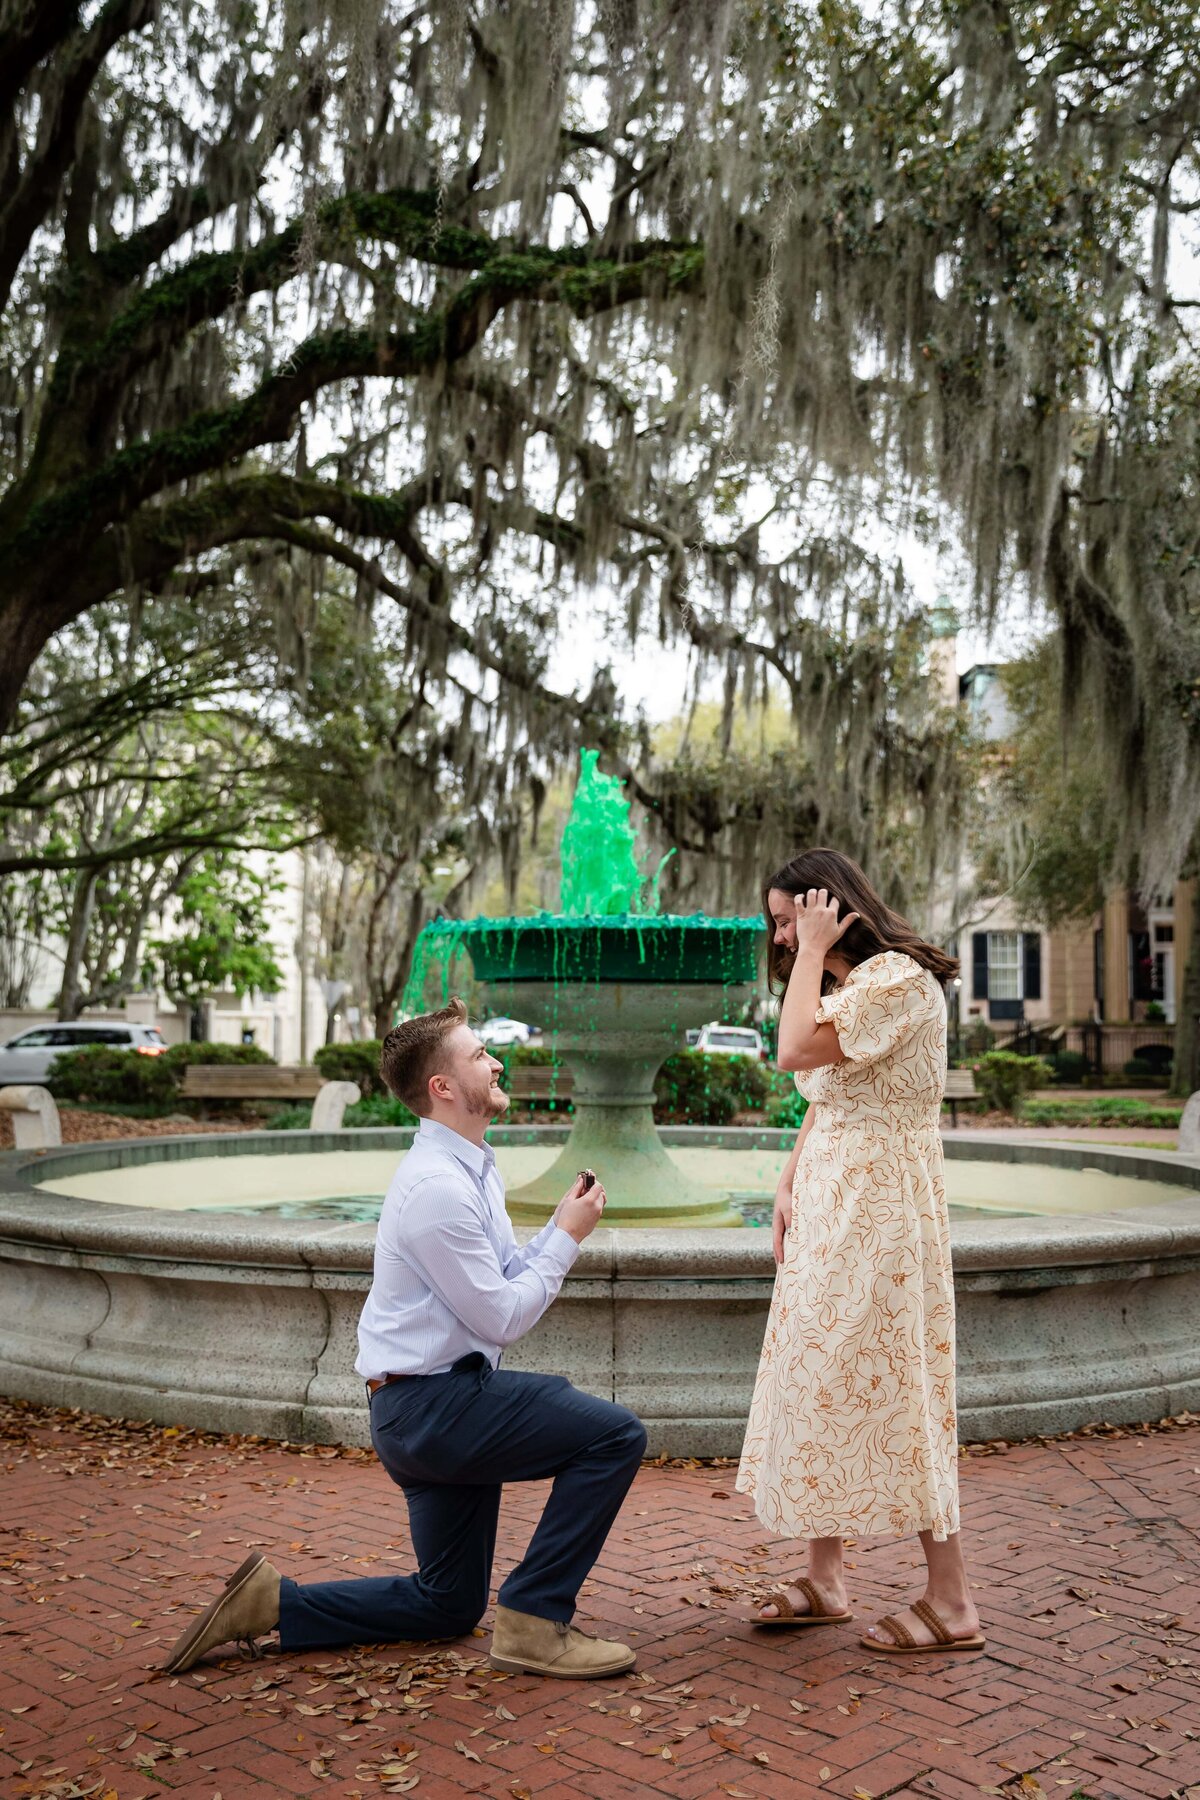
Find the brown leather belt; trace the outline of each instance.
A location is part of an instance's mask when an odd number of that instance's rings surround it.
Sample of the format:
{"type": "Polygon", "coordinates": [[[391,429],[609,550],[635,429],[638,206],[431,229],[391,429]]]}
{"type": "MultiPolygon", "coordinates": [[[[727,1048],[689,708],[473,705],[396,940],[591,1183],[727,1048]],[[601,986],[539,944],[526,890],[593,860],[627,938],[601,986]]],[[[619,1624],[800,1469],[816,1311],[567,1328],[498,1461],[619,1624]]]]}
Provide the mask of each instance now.
{"type": "Polygon", "coordinates": [[[369,1392],[373,1394],[383,1387],[393,1382],[412,1378],[406,1374],[388,1374],[381,1378],[369,1379],[365,1382],[369,1392]]]}

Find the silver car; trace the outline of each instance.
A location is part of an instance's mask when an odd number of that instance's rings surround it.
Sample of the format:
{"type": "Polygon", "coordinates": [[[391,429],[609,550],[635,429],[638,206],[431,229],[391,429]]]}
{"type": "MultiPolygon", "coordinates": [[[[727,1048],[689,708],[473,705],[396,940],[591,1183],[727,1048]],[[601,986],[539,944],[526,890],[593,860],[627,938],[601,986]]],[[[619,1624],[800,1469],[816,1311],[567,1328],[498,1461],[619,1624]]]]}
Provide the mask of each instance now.
{"type": "Polygon", "coordinates": [[[0,1047],[0,1086],[18,1084],[43,1084],[56,1058],[67,1052],[95,1044],[134,1050],[146,1055],[163,1054],[168,1046],[157,1028],[141,1025],[59,1023],[27,1030],[0,1047]]]}

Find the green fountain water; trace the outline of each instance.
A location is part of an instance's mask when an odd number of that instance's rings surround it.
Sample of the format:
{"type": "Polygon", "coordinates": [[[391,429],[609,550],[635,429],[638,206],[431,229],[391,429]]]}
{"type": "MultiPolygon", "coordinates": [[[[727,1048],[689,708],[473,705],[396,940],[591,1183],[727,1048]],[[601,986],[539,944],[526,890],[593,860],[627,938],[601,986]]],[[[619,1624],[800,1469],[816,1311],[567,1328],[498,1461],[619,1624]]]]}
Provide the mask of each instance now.
{"type": "Polygon", "coordinates": [[[658,889],[666,857],[652,873],[641,868],[624,784],[599,770],[597,752],[584,750],[572,811],[561,840],[561,912],[517,918],[434,921],[421,934],[405,1004],[410,1010],[428,1003],[429,972],[437,969],[444,999],[452,990],[455,958],[467,952],[490,1006],[539,1025],[554,1056],[573,1076],[574,1120],[564,1148],[548,1172],[508,1194],[509,1211],[518,1223],[542,1223],[582,1167],[593,1167],[608,1191],[607,1219],[622,1226],[741,1225],[742,1215],[726,1196],[698,1191],[662,1146],[653,1122],[654,1079],[664,1060],[685,1043],[686,1030],[741,1007],[752,992],[763,928],[761,918],[682,917],[658,912],[658,889]]]}

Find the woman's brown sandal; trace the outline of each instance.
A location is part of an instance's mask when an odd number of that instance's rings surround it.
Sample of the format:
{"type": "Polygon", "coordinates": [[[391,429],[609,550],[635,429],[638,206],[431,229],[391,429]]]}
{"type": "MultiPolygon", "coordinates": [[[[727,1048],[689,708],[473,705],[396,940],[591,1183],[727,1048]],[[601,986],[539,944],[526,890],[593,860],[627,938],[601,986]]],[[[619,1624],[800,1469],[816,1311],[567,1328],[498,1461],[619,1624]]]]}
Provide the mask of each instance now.
{"type": "Polygon", "coordinates": [[[918,1642],[899,1619],[890,1615],[882,1617],[877,1623],[877,1629],[887,1630],[892,1639],[890,1643],[864,1636],[859,1643],[870,1651],[883,1655],[929,1654],[951,1651],[978,1651],[986,1647],[986,1638],[978,1632],[958,1637],[950,1633],[942,1620],[928,1601],[922,1599],[915,1602],[909,1610],[933,1633],[935,1641],[931,1643],[918,1642]]]}
{"type": "Polygon", "coordinates": [[[806,1613],[797,1613],[785,1591],[771,1592],[760,1602],[759,1606],[774,1605],[778,1611],[776,1617],[763,1617],[757,1613],[751,1616],[751,1623],[764,1628],[783,1628],[792,1629],[839,1624],[851,1620],[853,1615],[848,1609],[833,1614],[827,1610],[819,1592],[808,1578],[798,1577],[791,1584],[802,1592],[809,1603],[810,1610],[806,1613]]]}

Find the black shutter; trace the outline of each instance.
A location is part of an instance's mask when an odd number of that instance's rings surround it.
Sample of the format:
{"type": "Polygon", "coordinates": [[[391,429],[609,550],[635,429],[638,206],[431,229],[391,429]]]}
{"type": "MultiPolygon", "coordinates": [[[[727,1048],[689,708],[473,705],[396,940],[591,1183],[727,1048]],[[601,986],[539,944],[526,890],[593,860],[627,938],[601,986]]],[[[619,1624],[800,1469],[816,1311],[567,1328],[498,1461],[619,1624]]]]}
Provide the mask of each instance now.
{"type": "Polygon", "coordinates": [[[1024,933],[1023,938],[1024,976],[1024,1000],[1041,1000],[1041,939],[1039,933],[1024,933]]]}
{"type": "Polygon", "coordinates": [[[988,934],[983,932],[975,932],[972,937],[973,953],[973,998],[979,1000],[988,999],[988,934]]]}

